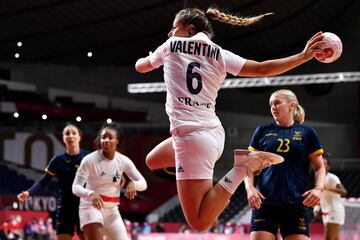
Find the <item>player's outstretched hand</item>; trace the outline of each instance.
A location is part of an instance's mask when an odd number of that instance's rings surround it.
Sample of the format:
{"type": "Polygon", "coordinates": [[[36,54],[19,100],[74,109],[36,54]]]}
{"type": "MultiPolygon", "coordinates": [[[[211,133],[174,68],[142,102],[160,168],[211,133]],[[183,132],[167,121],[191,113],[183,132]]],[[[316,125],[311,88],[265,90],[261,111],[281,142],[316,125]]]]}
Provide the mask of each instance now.
{"type": "Polygon", "coordinates": [[[316,53],[321,53],[322,51],[319,46],[324,43],[322,42],[323,38],[323,34],[321,31],[317,33],[309,40],[308,40],[303,52],[306,57],[310,59],[314,57],[316,53]]]}
{"type": "Polygon", "coordinates": [[[21,192],[21,193],[17,195],[17,199],[21,202],[23,202],[27,200],[29,196],[29,192],[28,191],[25,191],[21,192]]]}
{"type": "Polygon", "coordinates": [[[260,192],[260,191],[253,186],[250,186],[246,188],[248,202],[250,207],[254,209],[259,209],[261,206],[262,200],[266,199],[265,198],[260,192]]]}
{"type": "Polygon", "coordinates": [[[320,189],[316,187],[316,188],[311,189],[307,191],[303,194],[304,199],[303,203],[305,206],[312,207],[319,204],[320,200],[321,193],[321,189],[320,189]]]}
{"type": "Polygon", "coordinates": [[[134,199],[136,197],[137,193],[134,182],[132,181],[130,181],[127,186],[126,189],[125,193],[125,197],[127,197],[129,199],[134,199]]]}

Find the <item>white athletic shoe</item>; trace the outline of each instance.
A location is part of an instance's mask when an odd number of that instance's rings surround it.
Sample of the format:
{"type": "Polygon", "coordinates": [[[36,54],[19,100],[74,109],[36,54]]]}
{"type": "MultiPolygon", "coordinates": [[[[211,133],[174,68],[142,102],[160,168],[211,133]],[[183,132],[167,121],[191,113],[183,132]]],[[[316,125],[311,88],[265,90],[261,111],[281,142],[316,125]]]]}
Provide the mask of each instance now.
{"type": "Polygon", "coordinates": [[[247,168],[249,174],[259,175],[263,169],[272,165],[278,164],[283,162],[284,158],[281,156],[273,153],[261,151],[254,151],[239,149],[235,149],[234,152],[234,166],[243,166],[247,168]]]}

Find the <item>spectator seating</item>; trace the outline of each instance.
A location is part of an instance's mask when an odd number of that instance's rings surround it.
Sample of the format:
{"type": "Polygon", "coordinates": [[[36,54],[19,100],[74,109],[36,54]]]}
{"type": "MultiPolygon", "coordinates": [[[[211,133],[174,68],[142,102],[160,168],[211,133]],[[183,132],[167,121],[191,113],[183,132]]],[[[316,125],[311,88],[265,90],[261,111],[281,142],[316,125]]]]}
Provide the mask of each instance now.
{"type": "MultiPolygon", "coordinates": [[[[34,181],[27,178],[23,175],[18,173],[17,171],[10,168],[5,164],[4,163],[0,163],[0,194],[3,195],[16,195],[22,191],[23,191],[27,189],[33,185],[34,181]]],[[[58,189],[57,187],[57,183],[56,181],[52,181],[49,185],[44,191],[44,195],[53,195],[53,196],[57,194],[57,190],[55,193],[53,189],[58,189]]]]}
{"type": "MultiPolygon", "coordinates": [[[[47,114],[47,120],[64,121],[74,121],[77,116],[79,116],[87,121],[103,121],[109,118],[119,122],[146,122],[147,112],[143,111],[138,111],[117,109],[97,108],[95,102],[75,102],[71,96],[56,96],[53,104],[46,95],[31,91],[15,90],[11,90],[5,85],[0,84],[0,101],[2,101],[14,104],[14,110],[18,112],[21,116],[16,121],[40,121],[43,114],[47,114]]],[[[3,121],[9,121],[13,120],[13,112],[9,113],[8,111],[3,112],[0,107],[0,115],[3,121]]]]}

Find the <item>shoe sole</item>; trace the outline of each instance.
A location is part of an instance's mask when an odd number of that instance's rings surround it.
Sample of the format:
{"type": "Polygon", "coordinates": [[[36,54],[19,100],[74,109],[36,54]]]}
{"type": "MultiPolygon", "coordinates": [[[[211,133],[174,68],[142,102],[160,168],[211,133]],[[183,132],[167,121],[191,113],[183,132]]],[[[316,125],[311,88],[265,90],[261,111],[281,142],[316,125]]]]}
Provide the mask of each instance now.
{"type": "Polygon", "coordinates": [[[284,162],[284,158],[281,156],[270,152],[260,151],[253,151],[242,149],[235,149],[234,151],[234,155],[250,155],[256,156],[256,155],[262,159],[270,159],[271,161],[271,165],[275,165],[284,162]]]}

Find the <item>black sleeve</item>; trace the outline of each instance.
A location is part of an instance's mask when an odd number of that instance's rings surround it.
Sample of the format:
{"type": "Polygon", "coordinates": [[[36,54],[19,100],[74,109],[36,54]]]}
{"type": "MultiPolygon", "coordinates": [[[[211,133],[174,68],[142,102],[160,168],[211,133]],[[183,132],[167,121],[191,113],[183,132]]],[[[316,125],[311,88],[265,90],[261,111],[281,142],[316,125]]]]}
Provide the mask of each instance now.
{"type": "Polygon", "coordinates": [[[45,173],[42,177],[31,186],[27,191],[28,191],[30,196],[33,195],[34,195],[45,189],[46,185],[47,186],[51,180],[53,176],[49,174],[45,173]]]}

